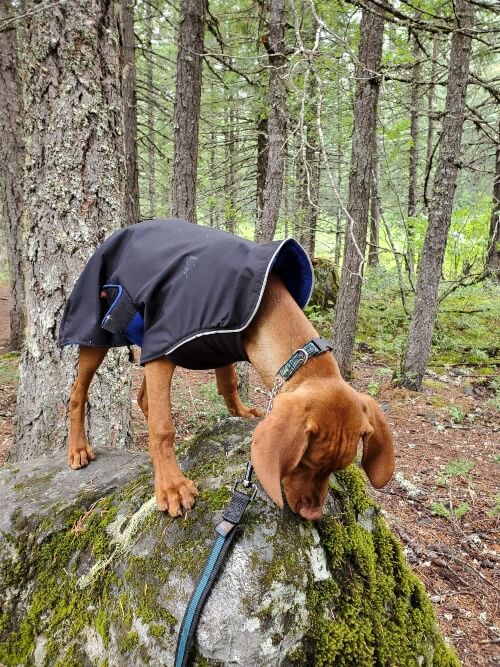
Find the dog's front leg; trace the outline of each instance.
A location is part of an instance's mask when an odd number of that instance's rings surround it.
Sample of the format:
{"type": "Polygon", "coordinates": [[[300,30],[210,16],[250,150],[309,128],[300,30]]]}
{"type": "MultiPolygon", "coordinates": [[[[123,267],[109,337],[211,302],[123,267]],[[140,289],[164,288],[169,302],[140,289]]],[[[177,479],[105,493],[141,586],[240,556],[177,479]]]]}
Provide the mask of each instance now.
{"type": "Polygon", "coordinates": [[[255,408],[248,408],[242,401],[238,392],[238,380],[236,371],[233,364],[227,366],[215,369],[218,393],[223,396],[226,405],[231,415],[247,418],[258,417],[262,415],[261,411],[255,408]]]}
{"type": "Polygon", "coordinates": [[[185,477],[179,468],[175,457],[174,446],[175,428],[172,420],[170,395],[171,383],[175,365],[166,358],[161,358],[150,362],[145,365],[145,380],[147,395],[147,404],[149,439],[149,447],[154,469],[155,481],[155,492],[158,509],[162,511],[168,511],[170,516],[177,517],[193,507],[198,491],[193,482],[185,477]]]}

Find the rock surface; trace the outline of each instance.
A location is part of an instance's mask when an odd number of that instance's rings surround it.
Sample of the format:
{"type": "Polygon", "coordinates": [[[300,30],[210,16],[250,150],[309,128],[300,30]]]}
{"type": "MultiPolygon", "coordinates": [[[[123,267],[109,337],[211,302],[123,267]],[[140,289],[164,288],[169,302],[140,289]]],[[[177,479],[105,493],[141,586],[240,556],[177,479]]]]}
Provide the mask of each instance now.
{"type": "MultiPolygon", "coordinates": [[[[231,485],[243,472],[255,423],[233,418],[181,446],[179,457],[201,491],[196,507],[185,519],[172,520],[157,512],[152,498],[151,469],[146,456],[122,451],[98,451],[98,460],[82,471],[70,471],[62,455],[0,470],[0,490],[3,500],[0,518],[0,664],[11,665],[126,667],[172,665],[179,624],[214,537],[214,528],[231,494],[231,485]]],[[[243,529],[204,608],[190,665],[268,665],[429,666],[459,665],[437,631],[432,608],[419,582],[408,570],[397,543],[366,494],[361,473],[355,467],[333,477],[328,516],[316,525],[274,507],[261,493],[247,511],[243,529]]]]}

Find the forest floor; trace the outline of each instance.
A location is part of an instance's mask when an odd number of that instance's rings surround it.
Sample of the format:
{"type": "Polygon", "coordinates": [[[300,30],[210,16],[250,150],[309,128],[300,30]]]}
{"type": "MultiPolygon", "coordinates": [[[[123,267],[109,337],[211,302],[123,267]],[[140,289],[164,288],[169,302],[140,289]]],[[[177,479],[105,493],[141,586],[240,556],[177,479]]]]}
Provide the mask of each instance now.
{"type": "MultiPolygon", "coordinates": [[[[382,491],[369,491],[381,507],[391,527],[402,542],[409,565],[423,582],[434,604],[441,631],[454,648],[465,667],[500,665],[500,583],[499,579],[500,547],[499,541],[500,511],[498,480],[500,453],[498,410],[498,382],[465,367],[451,367],[438,374],[427,374],[422,392],[415,393],[393,387],[390,381],[392,370],[361,344],[356,353],[354,388],[373,394],[384,409],[393,432],[396,446],[397,472],[393,481],[382,491]]],[[[225,407],[217,395],[213,373],[177,369],[173,385],[173,411],[179,440],[192,434],[201,426],[227,415],[225,407]]],[[[12,442],[18,359],[17,355],[7,353],[9,304],[7,288],[0,288],[0,463],[6,459],[12,442]]],[[[133,412],[136,448],[147,450],[147,430],[142,414],[134,402],[133,412]]],[[[256,374],[251,370],[249,400],[252,405],[265,408],[266,393],[256,374]]],[[[134,387],[138,388],[142,378],[142,368],[133,366],[134,387]]]]}

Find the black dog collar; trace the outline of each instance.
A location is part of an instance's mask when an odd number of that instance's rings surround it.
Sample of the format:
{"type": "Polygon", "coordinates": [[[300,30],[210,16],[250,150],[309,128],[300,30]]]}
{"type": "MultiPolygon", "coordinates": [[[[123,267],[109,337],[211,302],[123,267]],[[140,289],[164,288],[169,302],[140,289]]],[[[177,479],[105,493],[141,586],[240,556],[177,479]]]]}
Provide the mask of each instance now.
{"type": "Polygon", "coordinates": [[[279,369],[277,374],[286,381],[290,379],[296,371],[308,361],[308,359],[333,349],[332,344],[322,337],[321,337],[308,341],[303,347],[296,350],[287,362],[279,369]]]}

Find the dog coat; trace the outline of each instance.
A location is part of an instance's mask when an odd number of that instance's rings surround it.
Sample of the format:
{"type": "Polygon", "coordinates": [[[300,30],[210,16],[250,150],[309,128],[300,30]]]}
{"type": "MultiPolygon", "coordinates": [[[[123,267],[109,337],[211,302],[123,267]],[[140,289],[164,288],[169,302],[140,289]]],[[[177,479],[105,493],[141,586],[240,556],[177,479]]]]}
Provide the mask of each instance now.
{"type": "Polygon", "coordinates": [[[219,230],[175,219],[146,221],[115,231],[92,255],[76,283],[65,308],[59,334],[59,344],[114,347],[136,344],[141,347],[141,365],[165,355],[176,364],[191,369],[216,368],[247,359],[242,342],[242,333],[253,319],[261,302],[270,271],[278,274],[299,306],[303,308],[308,302],[313,287],[313,273],[310,260],[301,245],[293,239],[259,245],[219,230]]]}

